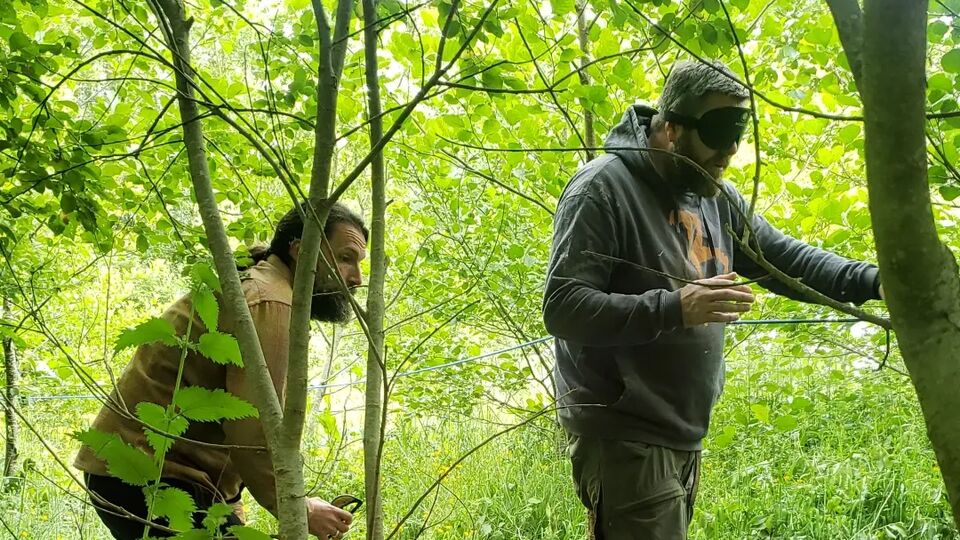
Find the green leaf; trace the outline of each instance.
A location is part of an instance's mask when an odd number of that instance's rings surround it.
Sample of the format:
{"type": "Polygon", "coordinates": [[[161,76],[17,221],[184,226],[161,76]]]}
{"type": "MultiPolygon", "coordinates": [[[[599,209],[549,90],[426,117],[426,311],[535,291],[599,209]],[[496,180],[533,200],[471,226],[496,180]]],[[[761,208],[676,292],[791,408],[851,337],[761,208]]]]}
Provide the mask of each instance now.
{"type": "Polygon", "coordinates": [[[559,17],[573,12],[575,8],[575,4],[574,0],[550,0],[554,16],[559,17]]]}
{"type": "Polygon", "coordinates": [[[202,354],[214,362],[221,365],[232,364],[243,368],[243,363],[238,343],[233,335],[217,332],[209,332],[200,336],[199,341],[199,349],[202,354]]]}
{"type": "Polygon", "coordinates": [[[206,262],[198,262],[191,267],[190,274],[191,278],[196,282],[202,283],[211,289],[216,292],[222,292],[219,280],[212,267],[206,262]]]}
{"type": "Polygon", "coordinates": [[[223,503],[216,503],[207,510],[207,515],[203,520],[203,525],[206,530],[212,533],[216,533],[221,525],[225,522],[227,516],[233,513],[234,509],[230,506],[223,503]]]}
{"type": "Polygon", "coordinates": [[[525,251],[523,246],[519,244],[514,244],[508,248],[507,253],[508,257],[512,259],[518,259],[522,257],[525,251]]]}
{"type": "Polygon", "coordinates": [[[940,195],[947,201],[952,201],[960,196],[960,187],[952,185],[942,185],[939,189],[940,195]]]}
{"type": "Polygon", "coordinates": [[[229,532],[236,536],[238,540],[270,540],[270,536],[256,529],[245,526],[234,526],[229,528],[229,532]]]}
{"type": "Polygon", "coordinates": [[[709,447],[711,450],[720,449],[729,446],[734,440],[736,433],[736,428],[728,425],[723,428],[720,432],[709,439],[709,447]]]}
{"type": "Polygon", "coordinates": [[[753,404],[749,407],[753,413],[754,417],[758,419],[761,423],[769,423],[769,418],[770,412],[769,407],[763,404],[753,404]]]}
{"type": "Polygon", "coordinates": [[[178,530],[187,530],[193,528],[193,514],[196,510],[196,505],[190,494],[183,490],[178,488],[156,485],[144,487],[143,491],[147,501],[152,500],[152,509],[155,516],[168,518],[171,528],[178,530]]]}
{"type": "Polygon", "coordinates": [[[175,346],[177,342],[175,329],[171,322],[165,319],[159,318],[153,318],[133,328],[123,331],[116,342],[115,351],[119,351],[129,347],[134,347],[155,342],[159,342],[171,346],[175,346]]]}
{"type": "Polygon", "coordinates": [[[208,331],[217,331],[219,309],[217,301],[211,289],[205,286],[202,286],[192,292],[192,299],[194,307],[208,331]]]}
{"type": "Polygon", "coordinates": [[[797,428],[798,424],[797,419],[793,416],[789,415],[785,415],[777,418],[773,423],[775,428],[780,431],[790,431],[797,428]]]}
{"type": "Polygon", "coordinates": [[[15,51],[27,48],[33,43],[27,35],[20,31],[14,31],[9,38],[9,43],[12,50],[15,51]]]}
{"type": "Polygon", "coordinates": [[[153,481],[159,476],[160,470],[151,458],[144,452],[122,441],[116,433],[106,433],[93,429],[87,431],[75,433],[73,437],[92,449],[97,457],[106,462],[108,472],[113,476],[128,484],[144,486],[153,481]]]}
{"type": "Polygon", "coordinates": [[[624,57],[620,57],[616,63],[613,69],[613,73],[619,77],[625,79],[629,79],[631,76],[633,68],[633,63],[624,57]]]}
{"type": "MultiPolygon", "coordinates": [[[[136,408],[137,417],[146,425],[172,435],[181,436],[187,429],[189,423],[186,419],[177,415],[170,409],[165,408],[155,403],[147,402],[140,402],[136,408]]],[[[143,431],[148,442],[154,450],[156,461],[160,462],[172,445],[174,440],[144,426],[143,431]]]]}
{"type": "Polygon", "coordinates": [[[952,73],[960,73],[960,48],[954,49],[945,54],[941,59],[941,65],[945,71],[952,73]]]}
{"type": "Polygon", "coordinates": [[[183,388],[178,392],[174,399],[174,403],[179,409],[180,414],[191,420],[203,422],[208,422],[224,420],[232,420],[250,417],[258,417],[258,411],[253,405],[220,389],[213,390],[201,387],[192,386],[183,388]]]}

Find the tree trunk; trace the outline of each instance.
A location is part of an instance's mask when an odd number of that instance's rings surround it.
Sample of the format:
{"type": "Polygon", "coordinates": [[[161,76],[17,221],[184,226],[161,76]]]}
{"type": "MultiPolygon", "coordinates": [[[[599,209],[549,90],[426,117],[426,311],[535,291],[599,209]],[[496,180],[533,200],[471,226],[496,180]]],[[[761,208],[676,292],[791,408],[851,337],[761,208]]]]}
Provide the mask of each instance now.
{"type": "MultiPolygon", "coordinates": [[[[364,431],[363,435],[365,486],[367,501],[367,540],[384,540],[384,529],[380,483],[380,468],[382,457],[382,438],[386,423],[385,404],[387,389],[384,385],[386,370],[384,344],[384,327],[385,305],[384,288],[386,269],[385,240],[386,182],[383,154],[381,149],[375,153],[371,162],[372,205],[370,251],[371,255],[371,267],[367,303],[367,321],[370,339],[368,351],[364,431]]],[[[363,0],[365,67],[368,103],[370,145],[373,151],[383,135],[379,86],[377,51],[376,0],[363,0]]]]}
{"type": "MultiPolygon", "coordinates": [[[[2,339],[3,344],[5,380],[4,395],[5,406],[4,410],[6,431],[5,436],[5,455],[3,473],[5,480],[4,484],[11,479],[19,476],[20,471],[19,454],[19,420],[14,409],[18,404],[19,395],[20,368],[16,349],[12,338],[6,337],[2,339]]],[[[3,311],[1,319],[8,319],[11,312],[10,299],[5,296],[3,300],[3,311]]]]}
{"type": "MultiPolygon", "coordinates": [[[[587,64],[591,61],[589,48],[590,44],[589,35],[589,29],[586,20],[586,12],[587,2],[583,1],[577,3],[578,16],[577,20],[579,44],[582,52],[580,59],[579,79],[582,85],[589,85],[591,81],[587,69],[587,64]]],[[[593,113],[588,109],[587,100],[581,98],[581,105],[583,106],[584,124],[584,137],[585,145],[590,149],[586,151],[588,161],[594,159],[596,151],[592,149],[597,148],[594,128],[594,120],[593,113]]]]}
{"type": "Polygon", "coordinates": [[[248,378],[272,460],[276,480],[277,504],[280,521],[280,536],[285,539],[305,539],[307,535],[306,509],[303,503],[303,479],[299,452],[284,452],[279,443],[282,429],[282,415],[279,400],[266,365],[256,330],[245,301],[234,259],[218,209],[212,186],[202,130],[202,121],[196,120],[200,115],[195,99],[193,73],[190,63],[189,29],[192,22],[186,19],[183,4],[178,0],[158,0],[161,13],[156,13],[165,31],[168,46],[173,55],[178,101],[190,174],[204,228],[222,287],[225,312],[235,320],[236,333],[248,378]]]}
{"type": "Polygon", "coordinates": [[[871,212],[881,274],[892,321],[904,360],[914,384],[956,521],[960,527],[960,361],[960,278],[954,257],[939,238],[931,206],[926,159],[925,120],[926,0],[867,0],[863,15],[862,97],[864,103],[866,163],[871,212]]]}
{"type": "MultiPolygon", "coordinates": [[[[339,85],[353,4],[352,0],[340,0],[337,5],[335,28],[332,35],[321,0],[313,0],[313,6],[320,39],[314,157],[309,194],[310,209],[305,216],[299,254],[294,277],[285,401],[278,451],[292,460],[286,465],[296,468],[296,472],[288,475],[284,493],[280,495],[280,480],[278,476],[278,496],[285,498],[284,504],[278,506],[281,538],[304,538],[306,534],[305,491],[300,453],[306,409],[308,371],[308,352],[310,337],[310,310],[318,260],[322,256],[323,228],[332,201],[326,200],[329,189],[336,135],[336,109],[339,85]]],[[[324,259],[323,267],[339,279],[334,262],[324,259]]]]}

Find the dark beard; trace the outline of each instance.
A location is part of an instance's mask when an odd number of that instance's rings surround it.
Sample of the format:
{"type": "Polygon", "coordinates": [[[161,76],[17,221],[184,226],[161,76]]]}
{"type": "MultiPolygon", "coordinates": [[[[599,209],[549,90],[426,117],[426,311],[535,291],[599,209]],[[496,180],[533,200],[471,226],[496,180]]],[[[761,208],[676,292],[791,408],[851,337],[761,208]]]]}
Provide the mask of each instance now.
{"type": "Polygon", "coordinates": [[[343,323],[350,321],[353,311],[349,299],[341,292],[335,291],[313,294],[311,302],[311,319],[322,322],[343,323]]]}
{"type": "MultiPolygon", "coordinates": [[[[688,161],[676,156],[671,156],[673,166],[672,175],[674,178],[684,189],[702,197],[711,198],[717,195],[719,191],[718,183],[720,179],[714,179],[707,173],[695,167],[688,161]]],[[[686,141],[682,137],[676,144],[674,153],[688,157],[692,161],[688,152],[686,141]]]]}

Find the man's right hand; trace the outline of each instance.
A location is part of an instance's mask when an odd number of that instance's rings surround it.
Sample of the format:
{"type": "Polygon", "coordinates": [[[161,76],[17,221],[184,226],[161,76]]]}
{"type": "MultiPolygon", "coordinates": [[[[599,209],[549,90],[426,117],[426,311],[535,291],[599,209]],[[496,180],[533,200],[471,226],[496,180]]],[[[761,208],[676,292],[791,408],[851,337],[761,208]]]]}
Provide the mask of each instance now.
{"type": "Polygon", "coordinates": [[[738,275],[734,272],[698,280],[681,288],[681,302],[684,326],[687,328],[713,322],[732,322],[739,319],[739,314],[749,311],[754,300],[754,296],[748,285],[736,285],[738,275]]]}
{"type": "Polygon", "coordinates": [[[323,540],[330,538],[338,538],[344,533],[348,531],[353,518],[350,513],[318,498],[307,498],[307,504],[309,533],[323,540]]]}

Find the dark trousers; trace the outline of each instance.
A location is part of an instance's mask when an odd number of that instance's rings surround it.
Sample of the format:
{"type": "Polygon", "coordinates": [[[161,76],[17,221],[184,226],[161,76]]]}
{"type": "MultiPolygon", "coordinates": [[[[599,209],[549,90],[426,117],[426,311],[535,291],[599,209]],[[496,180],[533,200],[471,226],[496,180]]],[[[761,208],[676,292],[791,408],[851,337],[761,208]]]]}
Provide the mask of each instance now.
{"type": "Polygon", "coordinates": [[[569,434],[569,449],[577,494],[588,511],[591,540],[686,540],[698,488],[700,469],[700,451],[680,451],[633,441],[593,439],[569,434]]]}
{"type": "MultiPolygon", "coordinates": [[[[147,502],[141,487],[129,485],[113,477],[85,474],[84,479],[88,489],[114,505],[119,506],[134,515],[147,520],[147,502]]],[[[92,497],[93,504],[99,517],[116,540],[137,540],[142,538],[145,525],[141,522],[132,519],[109,507],[102,506],[92,497]]],[[[181,489],[192,496],[198,511],[193,514],[195,528],[202,528],[202,522],[206,515],[206,511],[217,501],[211,491],[196,484],[178,479],[164,478],[162,482],[172,487],[181,489]]],[[[242,524],[241,518],[232,512],[220,529],[225,533],[229,527],[242,524]]],[[[149,536],[158,538],[175,536],[152,526],[149,531],[149,536]]],[[[169,526],[166,518],[155,518],[152,522],[162,526],[169,526]]],[[[230,504],[236,501],[226,501],[230,504]]]]}

